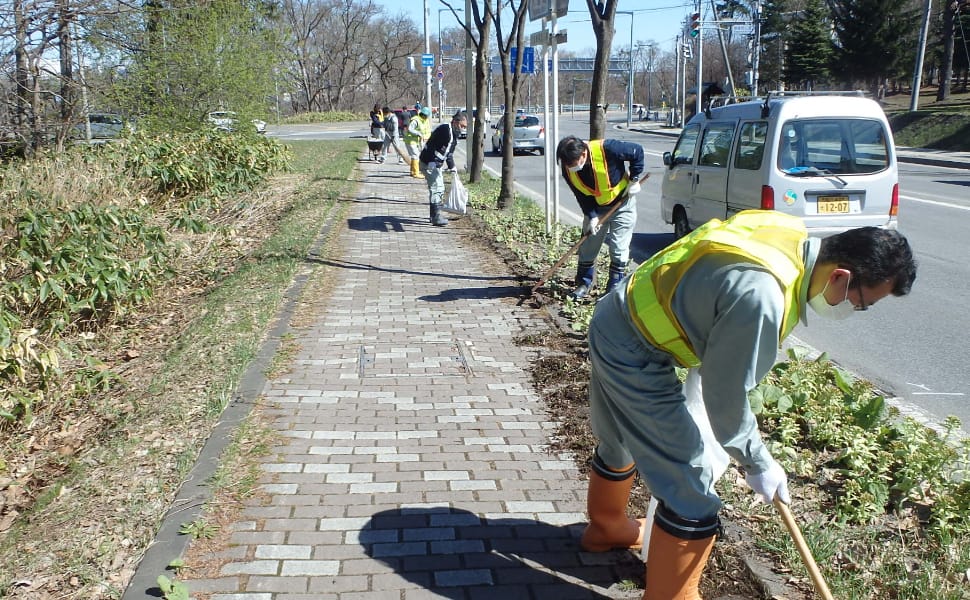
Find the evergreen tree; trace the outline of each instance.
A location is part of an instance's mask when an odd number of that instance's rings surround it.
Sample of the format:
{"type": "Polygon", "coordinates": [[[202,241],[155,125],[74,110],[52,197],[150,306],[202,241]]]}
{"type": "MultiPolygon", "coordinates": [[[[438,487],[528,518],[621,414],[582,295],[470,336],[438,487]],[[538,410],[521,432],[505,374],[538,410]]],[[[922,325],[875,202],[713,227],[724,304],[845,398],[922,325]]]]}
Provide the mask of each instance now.
{"type": "Polygon", "coordinates": [[[788,85],[811,90],[821,83],[828,83],[834,54],[830,13],[823,0],[808,0],[804,8],[793,22],[788,41],[784,67],[784,79],[788,85]]]}
{"type": "Polygon", "coordinates": [[[845,0],[834,5],[834,18],[838,43],[837,55],[838,77],[850,84],[859,83],[867,85],[874,90],[887,78],[905,78],[911,73],[914,65],[913,59],[920,27],[919,11],[910,0],[845,0]]]}
{"type": "Polygon", "coordinates": [[[763,93],[772,90],[781,89],[783,80],[784,49],[789,32],[789,27],[785,17],[792,9],[789,0],[766,0],[760,4],[761,12],[761,30],[759,62],[759,87],[763,93]]]}

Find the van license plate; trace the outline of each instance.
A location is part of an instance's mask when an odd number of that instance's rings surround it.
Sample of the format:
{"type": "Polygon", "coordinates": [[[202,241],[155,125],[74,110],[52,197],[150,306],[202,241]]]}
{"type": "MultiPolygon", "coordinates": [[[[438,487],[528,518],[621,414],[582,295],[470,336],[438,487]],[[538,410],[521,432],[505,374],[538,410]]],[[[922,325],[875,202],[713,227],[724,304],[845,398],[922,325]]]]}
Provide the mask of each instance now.
{"type": "Polygon", "coordinates": [[[819,214],[843,214],[849,212],[849,198],[846,196],[828,196],[826,197],[819,197],[817,201],[817,210],[819,214]]]}

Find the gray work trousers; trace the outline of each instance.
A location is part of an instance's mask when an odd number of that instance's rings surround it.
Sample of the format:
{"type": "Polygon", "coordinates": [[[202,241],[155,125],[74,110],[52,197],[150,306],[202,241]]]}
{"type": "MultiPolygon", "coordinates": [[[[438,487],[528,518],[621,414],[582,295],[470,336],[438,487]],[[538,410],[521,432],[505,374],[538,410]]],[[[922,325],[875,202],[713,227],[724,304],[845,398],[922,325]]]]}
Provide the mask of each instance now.
{"type": "Polygon", "coordinates": [[[677,377],[672,356],[650,345],[633,324],[627,307],[625,286],[618,286],[614,293],[604,296],[596,305],[588,333],[591,374],[589,389],[591,427],[598,442],[597,453],[608,466],[618,470],[634,461],[651,493],[677,514],[688,519],[704,520],[715,516],[721,508],[721,501],[713,490],[714,474],[710,461],[705,460],[703,440],[696,424],[687,409],[682,385],[677,377]]]}
{"type": "MultiPolygon", "coordinates": [[[[596,235],[591,235],[581,244],[577,254],[578,263],[594,264],[605,241],[609,251],[611,264],[620,265],[625,265],[629,262],[630,246],[637,218],[636,201],[636,196],[631,196],[625,203],[614,212],[609,221],[602,225],[596,235]]],[[[589,220],[588,216],[584,218],[583,229],[586,230],[589,220]]],[[[600,209],[602,215],[609,209],[600,209]]]]}

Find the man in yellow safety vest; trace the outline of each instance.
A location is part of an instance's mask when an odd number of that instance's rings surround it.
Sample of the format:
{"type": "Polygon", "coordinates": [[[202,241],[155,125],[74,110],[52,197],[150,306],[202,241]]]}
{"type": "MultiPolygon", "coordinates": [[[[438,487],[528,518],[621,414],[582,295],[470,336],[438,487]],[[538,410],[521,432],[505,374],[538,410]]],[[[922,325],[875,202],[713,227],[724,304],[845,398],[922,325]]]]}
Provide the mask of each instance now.
{"type": "Polygon", "coordinates": [[[721,502],[713,488],[718,473],[707,457],[699,428],[689,413],[675,367],[699,368],[704,404],[716,440],[743,468],[747,482],[764,500],[790,502],[786,472],[771,455],[763,442],[746,396],[775,363],[779,344],[811,308],[821,318],[840,319],[868,308],[889,295],[907,295],[916,277],[916,264],[908,242],[898,231],[871,227],[853,229],[821,239],[809,237],[800,219],[772,211],[744,211],[723,222],[714,219],[642,263],[615,291],[597,303],[588,332],[591,373],[589,392],[591,426],[598,443],[592,460],[587,502],[590,521],[580,541],[586,551],[603,551],[618,547],[636,547],[644,542],[645,523],[625,515],[634,476],[637,470],[658,503],[649,534],[644,600],[698,600],[698,584],[718,530],[721,502]]]}
{"type": "Polygon", "coordinates": [[[595,284],[595,263],[603,242],[607,244],[610,256],[609,276],[606,288],[608,294],[625,276],[629,255],[629,249],[637,219],[636,195],[640,190],[640,181],[644,175],[644,152],[639,144],[612,139],[584,141],[574,136],[567,136],[557,145],[557,159],[561,164],[563,176],[576,198],[584,215],[583,232],[588,235],[578,250],[578,265],[574,291],[569,295],[576,300],[587,297],[595,284]],[[600,222],[604,215],[616,204],[620,204],[607,223],[600,222]]]}

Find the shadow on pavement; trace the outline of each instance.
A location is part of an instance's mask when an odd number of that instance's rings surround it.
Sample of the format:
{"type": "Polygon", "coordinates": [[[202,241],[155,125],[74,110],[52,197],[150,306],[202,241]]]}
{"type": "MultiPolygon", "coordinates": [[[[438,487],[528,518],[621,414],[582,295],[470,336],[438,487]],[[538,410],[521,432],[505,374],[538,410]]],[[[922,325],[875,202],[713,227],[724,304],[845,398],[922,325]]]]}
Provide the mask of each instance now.
{"type": "Polygon", "coordinates": [[[470,281],[516,281],[517,277],[511,276],[465,275],[436,272],[383,267],[367,263],[357,263],[345,260],[327,259],[314,258],[312,257],[307,260],[314,263],[327,265],[338,268],[381,271],[391,273],[418,275],[470,281]]]}
{"type": "Polygon", "coordinates": [[[558,600],[634,597],[617,588],[623,580],[642,581],[643,565],[631,552],[585,553],[580,550],[578,541],[581,525],[556,526],[525,518],[485,519],[462,509],[442,507],[387,510],[374,515],[359,532],[359,541],[367,555],[384,563],[409,582],[434,593],[436,597],[458,600],[475,599],[523,600],[533,598],[548,598],[558,600]]]}
{"type": "Polygon", "coordinates": [[[514,286],[502,286],[468,287],[456,288],[445,290],[438,294],[421,296],[418,299],[430,302],[445,302],[463,299],[485,299],[508,298],[519,298],[529,293],[529,286],[516,285],[514,286]]]}
{"type": "Polygon", "coordinates": [[[354,231],[402,232],[405,231],[405,225],[409,225],[426,224],[426,220],[422,220],[411,218],[404,218],[387,215],[380,215],[378,216],[372,216],[348,219],[348,228],[354,231]]]}

